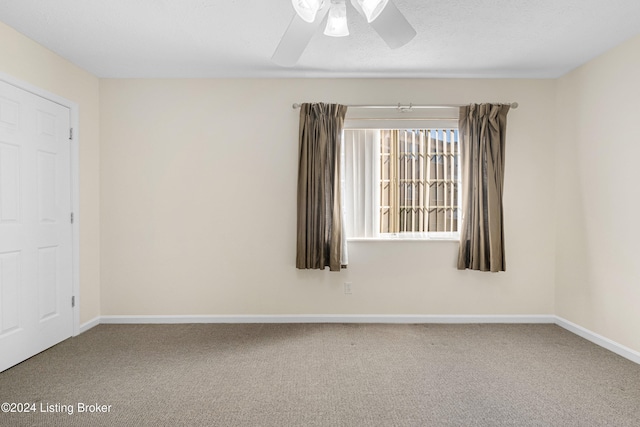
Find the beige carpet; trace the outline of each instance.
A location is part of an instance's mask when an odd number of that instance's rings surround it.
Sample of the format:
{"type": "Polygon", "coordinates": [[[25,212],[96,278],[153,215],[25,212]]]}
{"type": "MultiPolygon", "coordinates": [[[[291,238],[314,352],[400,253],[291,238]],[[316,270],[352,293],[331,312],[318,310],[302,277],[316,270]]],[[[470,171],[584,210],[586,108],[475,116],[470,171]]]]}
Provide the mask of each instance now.
{"type": "Polygon", "coordinates": [[[187,325],[101,325],[73,339],[68,340],[0,374],[0,402],[29,403],[36,413],[0,413],[1,426],[468,426],[640,426],[640,366],[552,325],[391,325],[369,324],[255,324],[233,325],[191,324],[187,325]],[[83,408],[109,410],[101,413],[77,412],[83,408]]]}

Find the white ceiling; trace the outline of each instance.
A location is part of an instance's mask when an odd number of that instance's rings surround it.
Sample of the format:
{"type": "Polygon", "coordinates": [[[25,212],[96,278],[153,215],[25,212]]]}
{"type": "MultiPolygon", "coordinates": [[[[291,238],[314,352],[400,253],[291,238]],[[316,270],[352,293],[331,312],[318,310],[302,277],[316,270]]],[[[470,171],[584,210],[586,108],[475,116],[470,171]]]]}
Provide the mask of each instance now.
{"type": "Polygon", "coordinates": [[[282,68],[271,62],[270,58],[294,14],[290,0],[0,0],[0,20],[44,46],[99,77],[114,78],[289,77],[480,77],[551,78],[560,76],[640,32],[640,0],[393,0],[417,31],[417,37],[401,49],[391,50],[347,1],[350,37],[333,38],[322,35],[322,27],[311,41],[297,65],[292,68],[282,68]]]}

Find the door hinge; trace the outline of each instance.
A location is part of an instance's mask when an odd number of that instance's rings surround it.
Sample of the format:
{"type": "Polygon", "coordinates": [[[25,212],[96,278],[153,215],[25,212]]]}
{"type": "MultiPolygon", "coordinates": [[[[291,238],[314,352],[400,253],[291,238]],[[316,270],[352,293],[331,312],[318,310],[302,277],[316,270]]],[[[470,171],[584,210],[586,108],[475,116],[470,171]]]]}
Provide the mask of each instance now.
{"type": "Polygon", "coordinates": [[[69,140],[72,140],[73,138],[73,128],[70,128],[69,135],[69,140]]]}
{"type": "Polygon", "coordinates": [[[70,213],[70,221],[72,225],[74,222],[74,213],[72,213],[74,212],[70,213]]]}
{"type": "Polygon", "coordinates": [[[71,304],[72,308],[75,307],[75,296],[72,296],[71,300],[71,304]]]}

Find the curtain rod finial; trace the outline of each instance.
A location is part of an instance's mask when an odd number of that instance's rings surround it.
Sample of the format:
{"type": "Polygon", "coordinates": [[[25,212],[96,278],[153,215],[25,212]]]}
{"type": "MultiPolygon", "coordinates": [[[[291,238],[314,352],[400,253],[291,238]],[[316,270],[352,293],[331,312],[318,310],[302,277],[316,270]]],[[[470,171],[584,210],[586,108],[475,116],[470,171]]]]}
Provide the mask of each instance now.
{"type": "Polygon", "coordinates": [[[301,104],[297,103],[294,103],[292,106],[293,109],[297,109],[301,107],[301,104]]]}
{"type": "Polygon", "coordinates": [[[518,102],[512,102],[511,104],[511,108],[516,109],[517,109],[519,105],[518,102]]]}

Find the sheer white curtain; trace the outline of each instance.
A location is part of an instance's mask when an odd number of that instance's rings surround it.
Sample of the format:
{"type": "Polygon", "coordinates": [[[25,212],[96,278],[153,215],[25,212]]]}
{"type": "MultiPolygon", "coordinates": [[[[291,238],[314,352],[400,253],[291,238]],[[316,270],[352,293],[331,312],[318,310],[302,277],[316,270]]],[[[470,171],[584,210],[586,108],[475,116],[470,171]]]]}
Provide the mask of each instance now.
{"type": "Polygon", "coordinates": [[[374,238],[379,236],[380,224],[380,131],[369,129],[345,129],[343,144],[343,200],[344,228],[346,237],[374,238]]]}

